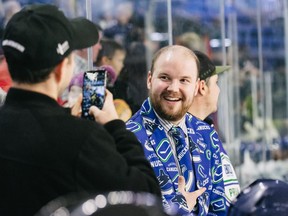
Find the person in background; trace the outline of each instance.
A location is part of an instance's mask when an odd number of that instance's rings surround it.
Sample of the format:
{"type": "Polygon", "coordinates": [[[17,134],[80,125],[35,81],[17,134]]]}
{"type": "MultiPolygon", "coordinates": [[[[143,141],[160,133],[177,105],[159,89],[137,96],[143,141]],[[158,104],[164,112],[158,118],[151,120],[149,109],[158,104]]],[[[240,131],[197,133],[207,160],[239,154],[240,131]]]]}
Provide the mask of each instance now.
{"type": "Polygon", "coordinates": [[[62,106],[72,108],[77,102],[81,94],[82,97],[83,84],[84,72],[81,72],[73,76],[68,86],[68,95],[67,102],[62,106]]]}
{"type": "Polygon", "coordinates": [[[133,115],[140,109],[143,102],[148,96],[148,91],[146,86],[147,74],[146,46],[141,42],[134,42],[131,43],[127,52],[126,58],[124,62],[124,66],[113,87],[113,94],[114,98],[119,99],[125,100],[131,109],[133,115]]]}
{"type": "Polygon", "coordinates": [[[102,48],[99,53],[99,54],[96,61],[95,66],[101,67],[100,66],[105,68],[107,72],[107,87],[114,97],[114,103],[116,107],[116,110],[119,116],[122,120],[126,121],[132,116],[132,112],[129,106],[125,100],[117,97],[117,91],[119,91],[114,88],[114,85],[121,72],[124,65],[124,60],[126,56],[126,52],[123,46],[114,40],[110,39],[103,39],[101,42],[102,48]]]}
{"type": "Polygon", "coordinates": [[[151,68],[148,73],[147,86],[149,90],[149,96],[144,102],[140,110],[136,112],[126,124],[126,127],[135,134],[142,145],[147,159],[153,168],[161,188],[163,206],[167,209],[175,209],[179,215],[185,215],[194,214],[203,215],[207,214],[206,208],[209,201],[208,196],[205,190],[210,192],[212,184],[212,177],[206,175],[207,170],[202,170],[202,159],[206,161],[205,156],[202,152],[194,151],[195,143],[191,143],[194,135],[191,123],[191,115],[186,113],[191,106],[194,98],[198,91],[198,79],[199,63],[197,58],[193,51],[185,47],[177,45],[163,47],[157,52],[153,58],[151,68]],[[205,176],[201,176],[203,171],[205,176]]]}
{"type": "Polygon", "coordinates": [[[6,1],[2,3],[4,16],[2,21],[1,26],[3,28],[5,28],[6,25],[10,19],[14,14],[20,10],[21,10],[21,3],[20,5],[19,1],[15,0],[9,0],[7,1],[6,1]]]}
{"type": "Polygon", "coordinates": [[[97,59],[95,63],[95,66],[100,66],[107,65],[111,66],[114,70],[116,74],[116,78],[118,77],[124,65],[124,61],[126,54],[124,47],[117,42],[113,40],[109,39],[104,39],[100,42],[102,48],[99,53],[97,57],[97,59]]]}
{"type": "MultiPolygon", "coordinates": [[[[84,18],[77,18],[70,20],[54,5],[37,4],[26,7],[12,17],[5,28],[2,45],[14,85],[9,89],[5,103],[0,109],[0,168],[1,172],[0,185],[0,215],[25,215],[34,215],[43,205],[57,197],[73,193],[82,193],[93,194],[116,190],[127,190],[135,192],[148,192],[160,196],[160,189],[154,173],[144,155],[143,150],[133,133],[126,130],[124,122],[118,118],[113,102],[113,98],[110,92],[106,90],[106,98],[102,111],[94,106],[90,107],[90,114],[94,116],[95,121],[83,119],[73,116],[64,108],[57,103],[57,98],[68,85],[73,74],[74,66],[74,50],[87,48],[92,46],[98,42],[98,30],[92,22],[84,18]]],[[[76,103],[70,112],[80,110],[80,104],[76,103]]]]}
{"type": "Polygon", "coordinates": [[[133,38],[132,38],[135,28],[135,27],[132,23],[133,14],[134,12],[133,3],[129,1],[124,1],[117,4],[117,5],[115,9],[115,18],[116,20],[115,24],[103,30],[103,34],[105,38],[108,38],[116,41],[124,47],[126,48],[131,42],[133,38]]]}
{"type": "Polygon", "coordinates": [[[203,36],[198,35],[196,32],[186,32],[176,37],[176,43],[177,45],[181,45],[186,47],[192,50],[198,50],[202,52],[206,52],[208,50],[206,45],[205,40],[206,38],[203,36]]]}
{"type": "Polygon", "coordinates": [[[240,186],[233,167],[220,139],[214,127],[213,122],[209,115],[217,111],[217,104],[220,91],[218,84],[218,74],[223,72],[229,69],[229,66],[218,66],[216,67],[206,54],[200,51],[194,51],[200,62],[200,67],[199,78],[200,76],[199,88],[197,94],[194,98],[193,102],[188,111],[193,116],[191,120],[195,134],[202,135],[193,142],[198,143],[205,143],[205,146],[198,148],[205,153],[203,154],[207,157],[209,164],[202,162],[203,170],[211,169],[212,185],[212,190],[209,196],[210,203],[208,212],[217,214],[218,215],[227,215],[228,209],[232,200],[240,193],[240,186]]]}

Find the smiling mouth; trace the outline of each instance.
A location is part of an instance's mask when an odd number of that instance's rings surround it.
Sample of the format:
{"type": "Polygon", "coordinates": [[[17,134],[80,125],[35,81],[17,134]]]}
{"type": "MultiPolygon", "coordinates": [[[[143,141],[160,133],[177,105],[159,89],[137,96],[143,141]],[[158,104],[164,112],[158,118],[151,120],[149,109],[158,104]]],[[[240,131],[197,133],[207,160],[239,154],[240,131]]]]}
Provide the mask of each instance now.
{"type": "Polygon", "coordinates": [[[181,101],[182,99],[183,98],[175,97],[164,96],[163,98],[168,101],[175,102],[181,101]]]}

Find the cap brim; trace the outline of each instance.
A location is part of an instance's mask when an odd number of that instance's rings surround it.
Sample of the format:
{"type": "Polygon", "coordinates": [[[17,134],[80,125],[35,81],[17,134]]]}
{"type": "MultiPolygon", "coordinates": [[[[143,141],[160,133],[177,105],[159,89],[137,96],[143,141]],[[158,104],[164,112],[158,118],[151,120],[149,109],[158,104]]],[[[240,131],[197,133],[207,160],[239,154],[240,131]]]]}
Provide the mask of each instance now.
{"type": "Polygon", "coordinates": [[[70,20],[70,21],[73,27],[75,37],[74,40],[74,49],[82,49],[90,47],[97,43],[99,39],[99,34],[97,26],[94,23],[87,19],[80,17],[81,18],[77,18],[70,20]]]}
{"type": "Polygon", "coordinates": [[[232,67],[230,66],[215,66],[215,73],[217,74],[222,73],[230,69],[232,67]]]}

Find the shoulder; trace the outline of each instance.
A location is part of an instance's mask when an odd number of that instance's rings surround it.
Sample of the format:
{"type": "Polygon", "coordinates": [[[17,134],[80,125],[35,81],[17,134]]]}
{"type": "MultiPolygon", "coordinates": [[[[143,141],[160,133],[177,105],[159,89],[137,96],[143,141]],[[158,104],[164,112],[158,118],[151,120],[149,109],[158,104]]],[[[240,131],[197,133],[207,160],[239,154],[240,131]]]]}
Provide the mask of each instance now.
{"type": "Polygon", "coordinates": [[[140,112],[142,111],[138,110],[126,123],[126,128],[134,133],[136,133],[142,129],[143,127],[143,117],[140,112]]]}
{"type": "Polygon", "coordinates": [[[196,117],[189,113],[187,113],[186,118],[186,123],[187,127],[191,127],[196,131],[200,131],[204,130],[205,131],[210,130],[208,131],[213,130],[213,126],[212,128],[211,125],[204,121],[200,119],[199,119],[196,117]]]}

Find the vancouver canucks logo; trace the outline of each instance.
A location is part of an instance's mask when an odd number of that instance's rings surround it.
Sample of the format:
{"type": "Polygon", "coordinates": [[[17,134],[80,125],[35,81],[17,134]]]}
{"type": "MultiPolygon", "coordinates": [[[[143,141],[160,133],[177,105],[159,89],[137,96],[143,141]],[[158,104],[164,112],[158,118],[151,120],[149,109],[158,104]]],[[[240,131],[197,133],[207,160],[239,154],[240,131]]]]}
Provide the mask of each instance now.
{"type": "Polygon", "coordinates": [[[161,191],[162,195],[168,195],[172,194],[174,190],[172,184],[171,180],[170,180],[168,175],[164,173],[164,171],[165,170],[161,169],[159,171],[159,176],[157,176],[158,181],[161,188],[161,191]]]}
{"type": "Polygon", "coordinates": [[[188,137],[190,149],[190,152],[197,151],[199,152],[199,148],[198,147],[193,141],[191,137],[188,137]]]}
{"type": "Polygon", "coordinates": [[[199,215],[202,214],[200,215],[206,215],[208,212],[209,207],[208,206],[209,196],[207,192],[205,192],[205,193],[198,197],[198,202],[201,207],[202,205],[202,208],[201,213],[200,212],[199,215]]]}
{"type": "Polygon", "coordinates": [[[216,153],[218,153],[220,151],[219,142],[218,136],[215,130],[213,130],[210,135],[210,139],[212,146],[212,147],[216,149],[216,153]]]}
{"type": "Polygon", "coordinates": [[[220,165],[214,167],[213,165],[212,170],[212,179],[213,183],[217,183],[221,181],[223,177],[222,168],[222,164],[218,164],[220,165]]]}
{"type": "Polygon", "coordinates": [[[151,103],[149,99],[146,99],[142,105],[141,108],[141,114],[144,115],[142,114],[146,115],[149,114],[152,110],[152,108],[151,103]]]}
{"type": "Polygon", "coordinates": [[[149,141],[147,140],[146,139],[144,146],[146,150],[150,151],[154,151],[154,150],[151,145],[149,141]]]}
{"type": "Polygon", "coordinates": [[[211,201],[211,205],[214,211],[221,211],[225,210],[226,206],[225,208],[224,200],[223,198],[219,198],[221,199],[211,201]]]}
{"type": "Polygon", "coordinates": [[[183,195],[179,194],[178,194],[174,197],[173,197],[171,201],[174,203],[178,204],[180,208],[181,208],[187,211],[189,210],[185,199],[183,195]]]}
{"type": "Polygon", "coordinates": [[[169,131],[170,134],[174,139],[177,145],[179,143],[180,141],[180,140],[184,138],[184,136],[181,132],[181,129],[176,127],[172,127],[169,131]]]}
{"type": "Polygon", "coordinates": [[[142,126],[138,123],[131,120],[130,119],[127,123],[126,121],[126,128],[134,133],[139,132],[137,131],[141,130],[142,126]]]}
{"type": "Polygon", "coordinates": [[[150,136],[157,127],[158,126],[155,122],[156,119],[150,120],[152,119],[147,118],[143,118],[144,126],[147,132],[147,135],[150,136]]]}
{"type": "Polygon", "coordinates": [[[160,169],[159,174],[159,176],[157,176],[158,181],[160,186],[161,187],[165,186],[169,181],[169,176],[165,174],[163,169],[160,169]]]}

